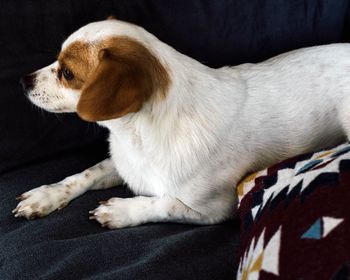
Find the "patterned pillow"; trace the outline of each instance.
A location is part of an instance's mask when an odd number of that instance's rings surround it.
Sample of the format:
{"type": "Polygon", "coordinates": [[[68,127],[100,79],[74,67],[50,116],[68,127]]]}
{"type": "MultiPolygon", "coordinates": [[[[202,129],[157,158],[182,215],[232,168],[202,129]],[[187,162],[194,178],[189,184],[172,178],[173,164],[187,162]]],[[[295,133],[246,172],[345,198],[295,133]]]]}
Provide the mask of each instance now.
{"type": "Polygon", "coordinates": [[[239,255],[239,266],[237,279],[350,279],[350,144],[343,144],[331,150],[301,156],[284,161],[269,168],[249,176],[238,186],[239,204],[239,213],[241,221],[241,245],[239,255]]]}

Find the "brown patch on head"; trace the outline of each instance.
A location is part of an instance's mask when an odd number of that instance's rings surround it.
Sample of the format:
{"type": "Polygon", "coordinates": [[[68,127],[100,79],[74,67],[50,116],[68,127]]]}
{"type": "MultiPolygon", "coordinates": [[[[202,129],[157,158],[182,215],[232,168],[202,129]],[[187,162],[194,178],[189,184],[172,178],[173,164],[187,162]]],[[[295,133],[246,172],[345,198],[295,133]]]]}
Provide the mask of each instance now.
{"type": "MultiPolygon", "coordinates": [[[[98,55],[98,62],[97,66],[82,89],[81,96],[77,107],[77,111],[80,117],[88,121],[101,121],[121,117],[131,112],[136,112],[140,110],[144,102],[148,100],[155,95],[164,96],[170,84],[169,75],[163,66],[159,61],[147,48],[137,41],[127,37],[112,37],[101,42],[98,55]]],[[[80,50],[80,44],[73,49],[80,50]]]]}
{"type": "Polygon", "coordinates": [[[68,46],[65,50],[60,53],[58,58],[59,64],[58,75],[61,82],[63,86],[74,89],[81,89],[91,72],[96,66],[98,62],[96,55],[94,55],[94,50],[91,45],[80,41],[76,41],[68,46]],[[64,71],[68,70],[73,75],[73,79],[66,79],[64,75],[64,71]]]}
{"type": "Polygon", "coordinates": [[[116,20],[117,18],[113,15],[111,15],[107,17],[107,20],[116,20]]]}

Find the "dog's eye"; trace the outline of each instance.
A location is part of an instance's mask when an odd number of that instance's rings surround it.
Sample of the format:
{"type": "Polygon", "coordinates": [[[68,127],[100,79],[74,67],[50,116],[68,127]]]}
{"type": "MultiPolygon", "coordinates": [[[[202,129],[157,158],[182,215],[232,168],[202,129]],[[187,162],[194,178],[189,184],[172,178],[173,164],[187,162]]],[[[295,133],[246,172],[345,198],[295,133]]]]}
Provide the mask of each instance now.
{"type": "Polygon", "coordinates": [[[74,77],[73,73],[69,70],[67,68],[63,68],[62,71],[62,73],[65,79],[68,80],[72,80],[74,77]]]}

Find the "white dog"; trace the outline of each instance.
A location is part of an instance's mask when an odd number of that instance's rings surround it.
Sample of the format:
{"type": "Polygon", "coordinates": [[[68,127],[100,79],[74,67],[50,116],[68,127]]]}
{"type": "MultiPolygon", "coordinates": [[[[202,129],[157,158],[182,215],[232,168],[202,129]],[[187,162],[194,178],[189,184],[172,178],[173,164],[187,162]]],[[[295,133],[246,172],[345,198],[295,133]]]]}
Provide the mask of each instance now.
{"type": "Polygon", "coordinates": [[[151,222],[172,222],[202,224],[212,224],[222,222],[235,215],[237,204],[235,186],[244,175],[294,155],[333,145],[345,140],[350,131],[350,44],[338,44],[302,49],[278,56],[262,63],[212,69],[178,52],[138,26],[113,19],[86,25],[71,35],[64,43],[58,61],[22,79],[28,98],[36,105],[51,112],[76,112],[82,119],[95,122],[109,129],[110,153],[111,157],[79,174],[71,176],[55,184],[38,187],[21,195],[19,204],[13,212],[16,217],[34,218],[44,216],[67,205],[70,201],[87,191],[113,187],[124,181],[137,196],[133,198],[112,198],[91,212],[91,218],[110,228],[121,228],[151,222]]]}

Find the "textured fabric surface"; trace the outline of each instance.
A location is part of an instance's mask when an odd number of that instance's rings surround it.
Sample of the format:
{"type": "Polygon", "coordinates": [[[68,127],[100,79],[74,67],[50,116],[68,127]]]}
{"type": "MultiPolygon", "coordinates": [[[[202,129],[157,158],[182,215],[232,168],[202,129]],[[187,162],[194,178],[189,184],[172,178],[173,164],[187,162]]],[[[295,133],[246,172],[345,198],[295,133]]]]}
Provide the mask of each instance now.
{"type": "Polygon", "coordinates": [[[102,230],[97,223],[88,221],[87,211],[96,207],[96,201],[114,196],[131,196],[125,189],[92,192],[76,200],[66,208],[43,219],[28,222],[13,218],[10,212],[16,205],[15,196],[41,184],[54,182],[83,169],[107,155],[106,132],[94,125],[85,123],[72,114],[56,116],[34,108],[24,97],[18,81],[21,76],[53,62],[59,50],[61,43],[72,31],[89,22],[103,19],[110,14],[141,25],[167,43],[184,53],[208,65],[215,67],[260,61],[276,54],[300,47],[343,41],[349,38],[349,0],[297,0],[293,1],[227,0],[215,1],[207,0],[48,0],[0,0],[0,211],[0,279],[187,279],[232,279],[235,271],[234,259],[237,245],[237,224],[233,223],[207,227],[200,227],[168,224],[146,225],[141,227],[116,231],[102,230]]]}
{"type": "Polygon", "coordinates": [[[350,144],[343,144],[333,149],[302,156],[282,162],[258,173],[254,174],[241,183],[238,189],[240,197],[241,235],[240,264],[237,279],[350,279],[350,273],[350,162],[350,144]]]}

